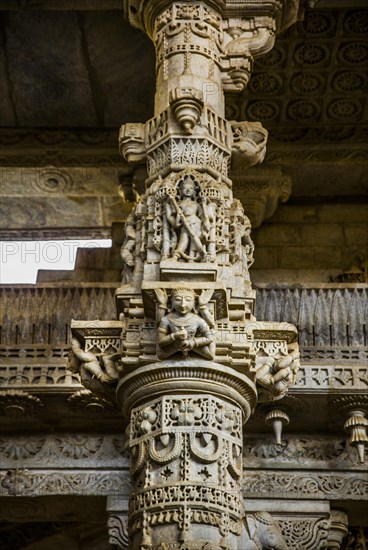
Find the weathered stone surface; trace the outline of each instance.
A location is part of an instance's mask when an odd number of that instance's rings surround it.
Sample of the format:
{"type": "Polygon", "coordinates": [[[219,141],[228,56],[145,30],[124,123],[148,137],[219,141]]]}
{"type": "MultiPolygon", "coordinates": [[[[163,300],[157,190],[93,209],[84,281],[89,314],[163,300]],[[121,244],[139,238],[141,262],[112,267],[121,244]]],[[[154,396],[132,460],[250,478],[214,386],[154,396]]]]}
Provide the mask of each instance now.
{"type": "Polygon", "coordinates": [[[54,13],[10,12],[6,18],[6,55],[8,61],[17,119],[22,125],[39,126],[49,126],[52,120],[52,126],[95,126],[98,120],[93,102],[90,79],[86,65],[77,14],[67,13],[60,14],[54,13]]]}
{"type": "MultiPolygon", "coordinates": [[[[151,154],[157,143],[150,142],[150,159],[157,164],[151,168],[150,176],[160,174],[168,189],[172,183],[176,192],[167,209],[160,213],[149,208],[162,206],[162,197],[148,192],[128,223],[122,250],[126,280],[131,275],[140,292],[140,269],[144,269],[143,301],[122,292],[118,296],[121,328],[125,330],[122,340],[125,347],[123,357],[127,397],[122,400],[127,408],[130,404],[136,414],[131,423],[136,430],[130,441],[132,452],[139,447],[138,460],[132,460],[132,467],[140,469],[145,454],[146,462],[141,470],[149,472],[144,480],[141,472],[136,474],[132,506],[140,507],[140,499],[146,499],[143,512],[158,513],[147,527],[145,514],[140,525],[139,511],[131,524],[139,540],[140,532],[147,536],[145,540],[132,541],[152,548],[152,523],[157,529],[153,539],[160,543],[160,530],[170,526],[179,527],[182,539],[190,538],[192,533],[187,523],[203,524],[195,533],[202,537],[203,545],[208,547],[208,537],[211,521],[215,522],[216,518],[201,517],[197,508],[191,516],[186,507],[180,508],[178,517],[164,518],[161,507],[168,493],[166,489],[194,481],[206,490],[206,496],[201,495],[202,503],[207,500],[214,478],[226,498],[226,484],[234,481],[240,461],[236,446],[240,431],[232,420],[236,418],[234,401],[237,401],[232,384],[235,379],[241,382],[244,371],[251,379],[252,373],[250,366],[255,348],[249,349],[249,357],[244,357],[244,351],[253,337],[249,332],[243,333],[242,329],[251,323],[255,323],[252,310],[254,303],[247,271],[253,260],[253,243],[250,237],[248,223],[239,205],[232,203],[228,212],[226,201],[231,195],[223,197],[225,224],[218,215],[221,201],[212,199],[219,187],[211,186],[193,172],[197,187],[191,183],[191,195],[186,199],[184,195],[184,183],[180,178],[166,179],[171,169],[177,175],[183,167],[174,166],[175,157],[171,154],[171,168],[165,173],[165,161],[151,154]],[[188,385],[189,373],[183,367],[190,367],[186,355],[195,354],[197,362],[195,368],[202,373],[200,384],[211,384],[210,376],[203,376],[203,364],[208,364],[213,356],[214,342],[221,357],[220,366],[210,372],[216,377],[216,396],[206,393],[198,407],[192,395],[194,384],[188,385]],[[155,363],[154,369],[146,365],[157,354],[169,353],[169,361],[181,357],[182,366],[179,361],[174,361],[179,373],[186,373],[183,383],[189,387],[190,396],[172,392],[174,381],[162,379],[163,363],[155,363]],[[189,297],[196,308],[189,320],[176,301],[181,292],[175,292],[176,285],[183,282],[196,292],[189,297]],[[220,259],[216,256],[221,250],[222,227],[225,235],[229,235],[229,247],[234,269],[226,271],[226,244],[220,259]],[[164,427],[162,433],[154,415],[159,409],[159,405],[168,413],[162,421],[164,427]],[[235,446],[217,460],[216,441],[226,449],[230,440],[235,446]],[[225,372],[228,383],[223,407],[218,394],[218,385],[224,390],[225,372]],[[165,252],[169,255],[163,260],[158,276],[155,264],[158,255],[165,252]],[[186,334],[182,342],[177,342],[174,334],[195,331],[193,341],[186,334]],[[242,257],[242,272],[245,277],[245,289],[241,288],[241,274],[237,271],[239,256],[242,257]],[[155,390],[164,384],[167,395],[153,396],[151,390],[154,386],[155,390]],[[226,300],[234,289],[241,294],[239,302],[226,300]],[[230,362],[237,366],[237,376],[228,376],[231,371],[230,362]],[[227,289],[215,287],[219,280],[226,281],[227,289]],[[180,447],[181,458],[174,457],[170,452],[180,447]],[[169,340],[176,340],[174,350],[164,344],[169,340]],[[246,304],[239,320],[239,303],[246,304]],[[153,488],[150,484],[150,476],[158,482],[153,488]],[[212,324],[216,324],[216,332],[211,334],[212,324]],[[229,410],[229,394],[234,408],[229,410]],[[208,206],[210,215],[208,221],[205,214],[208,206]],[[192,225],[182,226],[188,218],[192,225]],[[228,326],[237,328],[232,335],[228,326]],[[161,332],[158,338],[156,324],[160,327],[161,332]],[[214,416],[217,407],[222,413],[214,416]],[[168,521],[166,527],[161,526],[162,521],[168,521]],[[165,228],[161,232],[160,225],[161,220],[165,228]],[[238,280],[230,280],[234,273],[238,280]],[[170,398],[177,401],[168,405],[170,398]],[[142,491],[143,484],[147,484],[146,490],[142,491]],[[134,268],[134,273],[129,273],[129,268],[134,268]],[[187,470],[181,471],[183,463],[187,470]],[[210,404],[207,411],[202,408],[210,404]],[[151,344],[157,340],[157,347],[151,344]],[[168,463],[162,464],[163,457],[168,463]],[[203,535],[204,528],[209,530],[203,535]],[[202,439],[198,435],[200,430],[202,439]]],[[[257,323],[253,334],[265,337],[251,342],[261,349],[256,362],[256,378],[259,394],[266,389],[272,396],[273,387],[278,385],[277,375],[285,369],[285,361],[295,360],[294,351],[281,338],[276,321],[292,321],[299,326],[304,363],[296,376],[295,385],[286,398],[276,405],[285,408],[291,422],[284,435],[290,444],[281,448],[272,444],[251,450],[256,455],[252,465],[245,472],[246,489],[252,491],[251,496],[264,504],[260,513],[255,502],[249,507],[246,522],[249,531],[255,530],[256,536],[253,541],[255,545],[268,532],[277,538],[279,548],[296,548],[304,546],[314,549],[330,544],[336,549],[341,542],[341,538],[333,538],[337,530],[346,532],[345,516],[331,509],[330,502],[343,503],[350,516],[363,524],[366,520],[359,511],[361,501],[365,496],[365,484],[362,467],[356,465],[357,457],[347,445],[342,443],[342,429],[348,408],[354,404],[365,405],[367,351],[364,343],[365,317],[364,302],[367,290],[360,286],[354,289],[335,286],[325,288],[273,289],[257,293],[263,315],[257,311],[258,318],[268,318],[272,323],[257,323]],[[335,442],[332,451],[327,441],[304,442],[301,432],[311,431],[311,427],[322,432],[328,430],[335,442]],[[272,346],[281,346],[283,358],[276,356],[271,350],[272,346]],[[279,502],[270,496],[279,496],[283,503],[278,511],[279,502]],[[289,501],[290,495],[299,500],[298,505],[289,501]],[[263,456],[271,453],[271,459],[265,460],[263,456]],[[275,520],[279,521],[281,535],[276,525],[275,520]],[[257,376],[262,368],[262,376],[257,376]]],[[[283,146],[288,152],[288,163],[302,184],[294,195],[301,197],[312,192],[346,195],[351,192],[358,194],[364,190],[364,181],[361,176],[364,167],[361,155],[363,144],[357,151],[350,153],[349,146],[362,135],[358,117],[362,104],[362,88],[342,92],[341,83],[353,82],[360,73],[352,63],[347,46],[352,34],[359,35],[362,20],[350,11],[334,12],[332,19],[321,11],[312,10],[305,19],[303,41],[295,46],[292,41],[293,31],[287,37],[279,59],[280,50],[275,50],[276,59],[269,56],[265,61],[266,80],[259,73],[250,85],[251,93],[256,94],[241,109],[253,118],[266,113],[267,122],[282,139],[293,139],[296,146],[283,146]],[[350,115],[351,141],[341,158],[349,158],[356,168],[357,179],[350,181],[349,167],[339,171],[340,156],[343,144],[335,147],[343,124],[339,122],[346,106],[357,110],[350,115]],[[350,98],[344,108],[339,98],[328,96],[322,103],[321,99],[328,81],[338,95],[350,98]],[[305,74],[306,59],[313,60],[313,51],[324,55],[320,65],[312,63],[305,74]],[[336,166],[332,166],[325,160],[326,151],[321,142],[333,144],[333,152],[329,146],[329,160],[336,158],[336,166]],[[321,116],[326,124],[331,122],[335,125],[317,130],[313,121],[321,116]],[[338,63],[350,63],[349,80],[342,78],[344,68],[337,70],[338,63]],[[298,131],[294,137],[287,134],[282,126],[282,120],[298,131]],[[317,90],[303,91],[302,84],[317,82],[317,90]],[[313,162],[322,160],[324,165],[320,172],[316,172],[313,162]],[[327,76],[327,59],[332,59],[331,70],[336,72],[327,76]],[[313,147],[298,147],[303,138],[305,144],[313,140],[313,147]],[[331,36],[339,38],[337,45],[332,46],[331,36]],[[303,163],[310,163],[310,169],[303,170],[303,163]],[[307,47],[311,42],[318,46],[311,50],[307,47]],[[289,67],[294,71],[298,73],[290,76],[289,67]],[[304,137],[298,138],[299,129],[304,137]],[[267,120],[267,112],[273,116],[267,120]],[[357,93],[361,97],[350,97],[357,93]]],[[[20,299],[12,293],[7,300],[10,310],[19,302],[14,324],[6,311],[3,334],[14,343],[0,351],[5,357],[5,368],[0,370],[8,389],[23,388],[14,393],[7,391],[0,396],[2,410],[6,411],[6,430],[12,425],[30,431],[36,418],[43,430],[81,425],[104,431],[109,424],[106,418],[114,405],[81,391],[75,374],[65,372],[65,359],[67,334],[65,326],[73,312],[93,310],[92,321],[86,329],[95,328],[97,333],[79,334],[81,341],[72,345],[74,353],[87,367],[110,368],[109,360],[114,362],[112,350],[105,351],[111,334],[102,331],[107,327],[93,320],[101,316],[113,317],[108,310],[114,310],[111,288],[94,290],[90,288],[72,291],[65,284],[57,296],[51,292],[39,292],[35,289],[37,308],[34,303],[28,306],[33,316],[24,318],[31,292],[20,292],[20,299]],[[97,408],[101,412],[94,424],[87,412],[97,408]],[[25,416],[9,420],[13,410],[22,410],[25,416]],[[44,323],[45,304],[49,304],[46,312],[50,323],[44,323]],[[59,397],[51,400],[52,392],[59,397]],[[56,338],[60,345],[52,345],[56,338]],[[60,319],[55,312],[61,310],[60,319]],[[30,345],[29,340],[37,344],[30,345]]],[[[330,276],[342,274],[341,269],[353,265],[353,255],[360,254],[359,266],[364,266],[364,258],[359,252],[366,239],[362,231],[366,228],[366,219],[362,214],[362,204],[356,205],[357,219],[353,218],[352,207],[344,216],[340,209],[334,217],[333,206],[306,203],[303,212],[297,211],[297,205],[290,205],[290,219],[277,218],[277,225],[281,228],[273,242],[265,232],[265,244],[258,247],[265,269],[256,269],[255,276],[280,284],[284,280],[305,282],[309,278],[328,280],[330,276]],[[288,242],[288,233],[295,237],[293,242],[288,242]],[[322,215],[326,206],[327,216],[322,215]]],[[[94,459],[98,463],[98,444],[92,450],[81,432],[81,442],[72,437],[63,446],[61,456],[52,463],[53,449],[46,448],[44,456],[47,467],[44,471],[39,463],[32,468],[32,460],[25,459],[26,465],[31,467],[33,478],[27,471],[19,471],[17,458],[11,457],[12,470],[3,477],[1,488],[9,495],[16,494],[23,495],[54,494],[55,490],[67,494],[83,491],[89,494],[104,494],[109,496],[119,487],[127,500],[126,479],[111,471],[114,449],[108,450],[110,471],[101,467],[98,472],[91,466],[94,459]],[[67,472],[57,468],[63,459],[69,467],[67,472]],[[55,465],[55,472],[49,471],[55,465]],[[77,459],[78,452],[83,454],[77,459]],[[77,461],[82,471],[77,468],[77,461]]],[[[172,143],[180,145],[179,152],[183,153],[183,143],[195,144],[203,129],[198,131],[199,112],[203,108],[200,93],[173,90],[170,101],[173,116],[170,120],[168,138],[172,143]],[[183,101],[190,100],[188,112],[183,112],[183,101]]],[[[211,534],[216,548],[235,548],[234,508],[230,509],[230,522],[226,515],[231,507],[227,506],[218,515],[211,534]],[[219,530],[222,538],[217,542],[215,529],[219,530]]],[[[108,254],[81,254],[78,263],[80,276],[86,277],[86,268],[93,263],[93,277],[112,277],[112,272],[102,267],[110,261],[108,254]]],[[[119,202],[113,198],[105,184],[100,186],[103,194],[99,207],[109,215],[100,214],[103,225],[119,216],[119,202]]],[[[208,156],[200,171],[201,176],[208,169],[211,177],[227,185],[225,169],[208,156]]],[[[259,430],[264,441],[264,417],[272,412],[273,403],[265,403],[259,410],[253,423],[247,424],[250,432],[259,430]]],[[[115,75],[104,71],[97,52],[87,47],[89,60],[94,57],[100,75],[97,84],[105,80],[115,82],[115,75]]],[[[109,41],[105,33],[94,32],[98,25],[97,18],[92,17],[82,26],[85,33],[90,32],[94,40],[109,41]]],[[[93,97],[99,116],[99,123],[103,123],[103,118],[108,112],[113,124],[112,100],[104,112],[103,93],[93,97]]],[[[364,443],[364,425],[356,424],[352,432],[354,445],[364,443]]],[[[95,180],[91,179],[90,190],[80,188],[82,197],[95,198],[100,194],[95,180]]],[[[189,147],[180,158],[180,162],[187,163],[198,159],[198,152],[189,147]]],[[[43,164],[47,156],[31,146],[26,155],[26,163],[36,163],[30,153],[42,154],[43,164]]],[[[81,163],[93,164],[97,157],[83,153],[80,157],[81,163]]],[[[111,158],[99,155],[97,164],[109,166],[111,158]]],[[[30,447],[19,441],[11,449],[30,451],[30,447]]],[[[222,151],[223,159],[235,149],[227,143],[222,151]]],[[[60,164],[64,153],[57,157],[55,145],[50,157],[60,164]]],[[[250,159],[256,156],[253,142],[246,151],[250,159]]],[[[190,495],[184,493],[185,504],[192,506],[193,490],[190,495]]],[[[197,542],[182,540],[180,545],[198,546],[197,542]]],[[[279,162],[277,155],[270,153],[269,162],[279,162]]],[[[121,416],[115,419],[114,430],[121,426],[121,416]]],[[[243,548],[248,546],[248,535],[243,533],[243,548]]],[[[284,379],[289,383],[292,377],[290,369],[284,379]]],[[[53,444],[59,450],[60,444],[56,435],[53,444]]],[[[190,53],[185,62],[189,66],[193,60],[190,53]]],[[[185,4],[193,17],[192,4],[185,4]]],[[[29,441],[37,447],[37,439],[33,437],[29,441]]],[[[92,447],[97,438],[90,434],[92,447]]],[[[119,370],[122,366],[116,362],[114,369],[119,370]]],[[[248,393],[244,402],[252,402],[248,393]]],[[[286,330],[288,337],[293,333],[293,329],[286,330]]],[[[159,183],[155,191],[163,191],[159,183]]],[[[165,93],[158,99],[165,102],[165,93]]],[[[14,188],[15,196],[19,198],[18,190],[14,188]]],[[[188,299],[188,287],[183,291],[188,299]]],[[[213,501],[212,512],[218,504],[213,501]]],[[[276,225],[276,217],[269,222],[276,225]]],[[[81,327],[74,325],[76,333],[81,327]]],[[[269,540],[263,544],[270,548],[269,540]]],[[[115,111],[120,114],[120,104],[115,111]]],[[[170,68],[175,68],[175,60],[170,68]]],[[[89,47],[89,38],[85,45],[89,47]]],[[[244,407],[245,415],[249,411],[244,407]]]]}
{"type": "Polygon", "coordinates": [[[0,119],[3,125],[12,126],[16,126],[16,121],[14,109],[12,102],[12,94],[11,83],[9,77],[7,63],[8,62],[5,51],[4,46],[6,38],[5,35],[5,26],[1,24],[0,31],[0,71],[2,78],[0,97],[0,119]]]}
{"type": "Polygon", "coordinates": [[[41,196],[48,197],[76,195],[81,197],[88,196],[112,196],[116,198],[118,193],[119,177],[122,173],[122,169],[103,167],[99,168],[87,167],[57,167],[53,166],[41,167],[34,168],[28,167],[2,167],[0,170],[0,177],[1,193],[4,197],[41,196]]]}
{"type": "Polygon", "coordinates": [[[100,13],[86,13],[80,17],[94,79],[92,83],[95,88],[95,93],[98,97],[98,105],[100,120],[106,127],[119,125],[123,122],[142,122],[148,119],[153,113],[153,91],[155,86],[154,63],[154,51],[151,43],[143,33],[138,33],[125,23],[122,12],[115,11],[114,15],[110,12],[100,13]]]}
{"type": "Polygon", "coordinates": [[[253,280],[259,282],[266,281],[284,283],[288,281],[301,282],[310,282],[314,281],[327,282],[349,268],[356,262],[356,258],[364,255],[367,246],[368,222],[366,205],[356,202],[343,207],[339,204],[291,204],[286,207],[281,205],[268,223],[257,229],[253,233],[256,248],[255,257],[255,263],[251,273],[253,280]],[[356,214],[356,223],[352,222],[356,214]]]}
{"type": "Polygon", "coordinates": [[[16,197],[10,197],[2,201],[0,212],[0,226],[2,229],[45,228],[52,226],[69,228],[85,226],[104,227],[104,221],[102,217],[100,198],[82,198],[77,195],[72,196],[59,197],[48,200],[46,206],[44,199],[40,197],[34,197],[24,198],[21,203],[16,197]]]}

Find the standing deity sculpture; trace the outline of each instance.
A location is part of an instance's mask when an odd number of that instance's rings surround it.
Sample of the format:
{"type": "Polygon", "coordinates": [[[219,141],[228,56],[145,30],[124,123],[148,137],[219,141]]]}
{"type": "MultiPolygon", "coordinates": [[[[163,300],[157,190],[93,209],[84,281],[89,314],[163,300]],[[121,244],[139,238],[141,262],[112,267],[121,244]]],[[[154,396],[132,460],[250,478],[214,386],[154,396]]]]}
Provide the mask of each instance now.
{"type": "Polygon", "coordinates": [[[194,180],[190,175],[185,175],[178,185],[180,197],[179,202],[173,196],[169,196],[169,200],[165,205],[165,215],[170,228],[170,239],[172,244],[176,242],[172,254],[172,259],[177,260],[196,261],[202,259],[206,256],[206,249],[204,243],[210,229],[209,219],[205,212],[204,205],[198,202],[199,189],[194,180]]]}
{"type": "Polygon", "coordinates": [[[250,236],[251,228],[251,224],[249,219],[244,212],[244,210],[239,200],[235,199],[232,205],[231,214],[231,251],[231,260],[234,264],[238,260],[242,261],[244,272],[246,272],[254,262],[253,254],[254,250],[254,244],[250,236]]]}

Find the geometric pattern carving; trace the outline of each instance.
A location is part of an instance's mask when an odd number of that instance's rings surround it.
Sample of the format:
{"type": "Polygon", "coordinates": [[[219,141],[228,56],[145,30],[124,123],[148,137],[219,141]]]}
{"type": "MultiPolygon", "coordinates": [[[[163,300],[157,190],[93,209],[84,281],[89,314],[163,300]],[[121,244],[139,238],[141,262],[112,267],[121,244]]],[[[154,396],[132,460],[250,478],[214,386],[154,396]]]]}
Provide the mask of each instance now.
{"type": "Polygon", "coordinates": [[[352,366],[348,367],[341,366],[311,366],[302,366],[298,373],[294,388],[322,389],[339,390],[345,391],[348,390],[368,390],[368,367],[356,367],[352,366]]]}
{"type": "Polygon", "coordinates": [[[287,132],[292,133],[294,127],[293,141],[303,140],[313,137],[317,140],[321,138],[331,142],[340,140],[339,131],[344,124],[345,130],[351,130],[351,135],[344,138],[348,140],[359,139],[359,127],[365,127],[361,115],[366,103],[367,76],[365,70],[368,59],[368,45],[364,39],[367,32],[367,11],[356,9],[341,9],[337,12],[316,9],[307,11],[303,23],[291,28],[277,39],[276,45],[268,54],[256,59],[247,94],[241,97],[227,96],[227,109],[232,119],[243,120],[259,120],[264,123],[270,134],[270,138],[284,141],[287,132]],[[319,124],[318,131],[307,125],[311,122],[319,124]],[[335,131],[326,131],[331,124],[335,131]]]}

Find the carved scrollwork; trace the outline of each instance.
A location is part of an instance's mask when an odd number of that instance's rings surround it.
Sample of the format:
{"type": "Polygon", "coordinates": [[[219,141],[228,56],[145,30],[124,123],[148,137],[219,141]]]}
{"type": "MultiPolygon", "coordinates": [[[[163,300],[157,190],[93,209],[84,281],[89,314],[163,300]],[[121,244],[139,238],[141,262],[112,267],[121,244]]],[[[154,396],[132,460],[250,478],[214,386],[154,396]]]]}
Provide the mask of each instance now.
{"type": "Polygon", "coordinates": [[[223,451],[223,447],[222,442],[218,437],[212,434],[203,431],[199,433],[192,433],[189,435],[190,447],[190,451],[195,459],[197,459],[205,464],[207,463],[209,464],[218,461],[223,451]]]}
{"type": "Polygon", "coordinates": [[[307,550],[312,550],[323,547],[327,539],[329,523],[327,519],[323,518],[303,519],[299,520],[295,519],[287,520],[281,520],[280,525],[282,533],[287,543],[287,548],[292,548],[296,545],[301,546],[307,550]]]}
{"type": "Polygon", "coordinates": [[[108,519],[108,523],[109,543],[115,547],[124,550],[129,550],[128,542],[129,543],[128,521],[126,517],[119,514],[111,514],[108,519]]]}

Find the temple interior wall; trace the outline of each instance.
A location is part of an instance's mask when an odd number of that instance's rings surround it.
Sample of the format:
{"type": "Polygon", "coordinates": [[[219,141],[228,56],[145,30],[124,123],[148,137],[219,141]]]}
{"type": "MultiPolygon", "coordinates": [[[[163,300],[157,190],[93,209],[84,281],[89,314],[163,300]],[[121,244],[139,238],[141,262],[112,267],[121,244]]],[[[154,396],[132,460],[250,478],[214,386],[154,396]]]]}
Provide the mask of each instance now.
{"type": "Polygon", "coordinates": [[[251,272],[251,277],[254,282],[271,283],[292,283],[329,282],[348,269],[355,263],[359,263],[359,256],[363,259],[368,247],[368,220],[367,203],[345,201],[337,204],[329,201],[308,200],[303,205],[302,201],[280,205],[275,214],[260,227],[255,229],[252,234],[255,244],[255,263],[251,272]]]}

